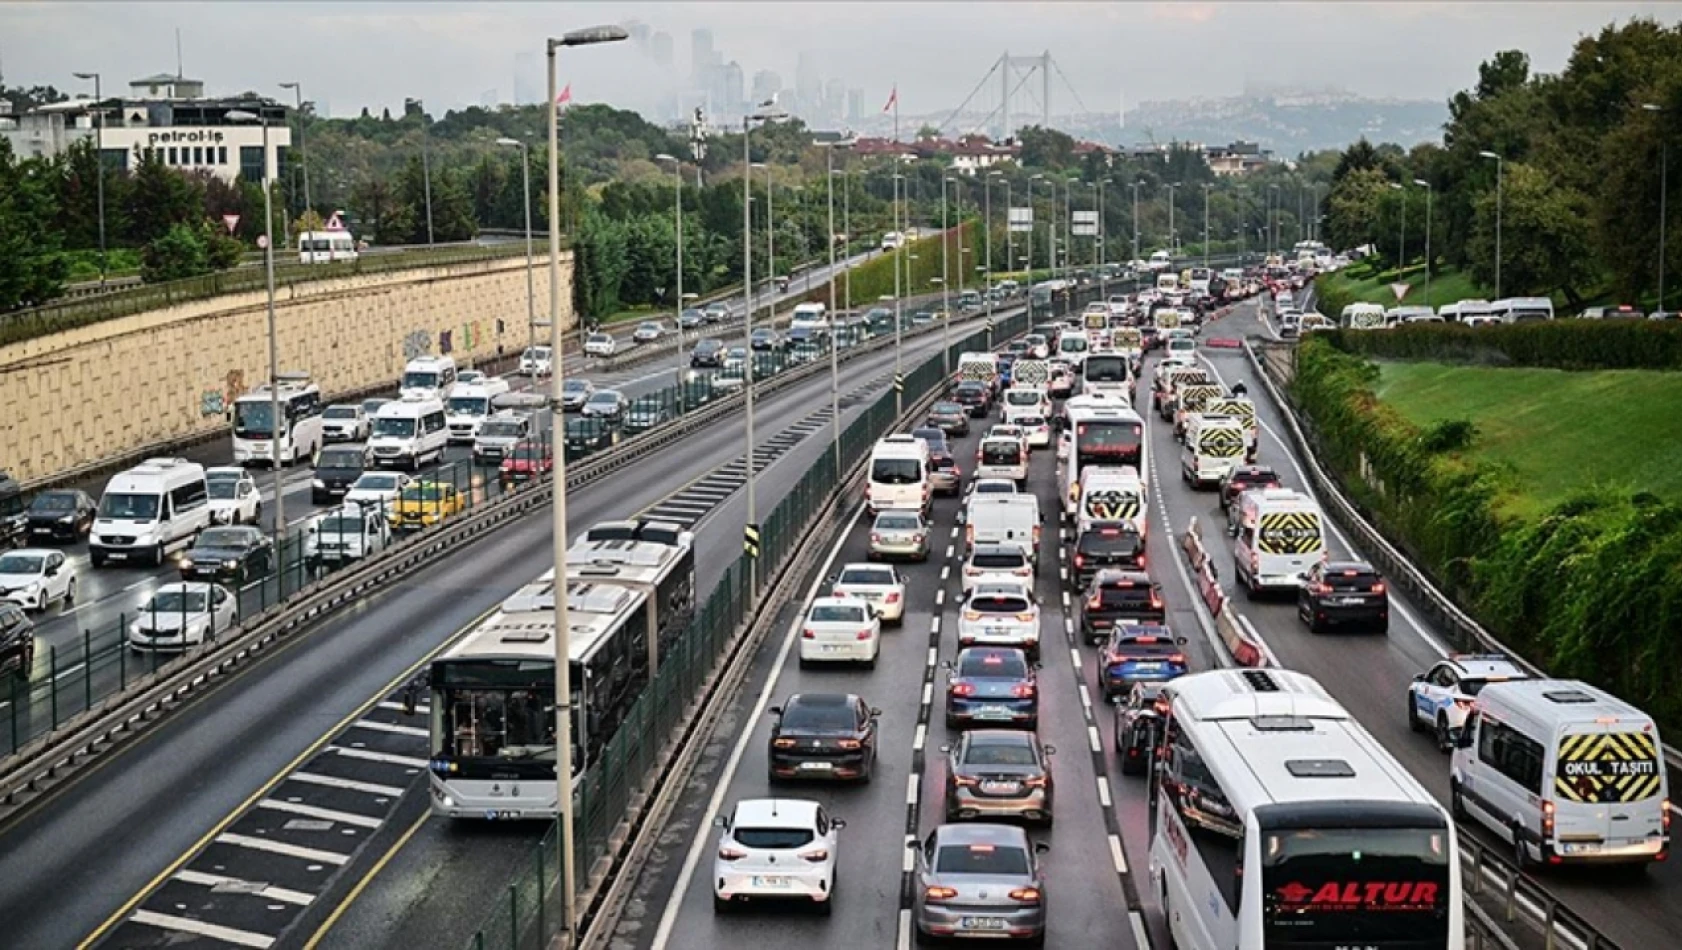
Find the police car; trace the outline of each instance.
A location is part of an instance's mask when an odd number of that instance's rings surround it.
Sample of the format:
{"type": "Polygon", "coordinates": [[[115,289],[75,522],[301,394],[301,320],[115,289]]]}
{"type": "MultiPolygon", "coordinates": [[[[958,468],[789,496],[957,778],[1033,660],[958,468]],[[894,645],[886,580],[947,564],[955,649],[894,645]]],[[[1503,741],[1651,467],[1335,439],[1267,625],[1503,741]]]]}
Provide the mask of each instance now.
{"type": "Polygon", "coordinates": [[[1429,671],[1416,675],[1408,690],[1408,716],[1410,728],[1416,732],[1434,731],[1439,749],[1444,752],[1450,751],[1477,694],[1489,683],[1526,679],[1529,675],[1505,654],[1454,654],[1434,665],[1429,671]]]}

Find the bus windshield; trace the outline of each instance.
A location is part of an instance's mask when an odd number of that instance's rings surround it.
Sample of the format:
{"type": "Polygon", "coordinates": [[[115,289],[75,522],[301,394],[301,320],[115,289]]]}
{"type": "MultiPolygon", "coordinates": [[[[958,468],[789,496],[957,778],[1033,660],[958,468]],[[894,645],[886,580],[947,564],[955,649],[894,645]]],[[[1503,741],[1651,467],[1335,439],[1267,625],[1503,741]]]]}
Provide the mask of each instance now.
{"type": "Polygon", "coordinates": [[[1127,361],[1124,357],[1096,355],[1086,359],[1084,370],[1085,378],[1090,382],[1125,382],[1127,378],[1127,361]]]}
{"type": "Polygon", "coordinates": [[[1446,828],[1295,828],[1262,833],[1262,881],[1265,939],[1268,947],[1367,944],[1379,942],[1423,946],[1446,946],[1451,905],[1449,840],[1446,828]]]}
{"type": "Polygon", "coordinates": [[[435,372],[410,371],[404,374],[401,384],[401,389],[419,389],[426,390],[437,389],[439,385],[439,375],[435,372]]]}
{"type": "Polygon", "coordinates": [[[474,396],[472,397],[453,397],[448,402],[448,412],[453,415],[460,415],[483,416],[488,414],[490,406],[490,398],[482,396],[474,396]]]}
{"type": "Polygon", "coordinates": [[[271,402],[266,401],[237,401],[234,407],[234,430],[236,435],[244,437],[268,437],[271,433],[273,416],[271,402]]]}

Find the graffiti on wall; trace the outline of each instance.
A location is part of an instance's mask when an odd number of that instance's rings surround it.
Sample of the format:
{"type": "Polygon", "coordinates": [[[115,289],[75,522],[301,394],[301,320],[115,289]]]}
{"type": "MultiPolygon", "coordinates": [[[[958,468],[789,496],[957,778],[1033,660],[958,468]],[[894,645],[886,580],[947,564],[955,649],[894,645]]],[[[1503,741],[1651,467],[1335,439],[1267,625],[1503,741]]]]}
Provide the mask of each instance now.
{"type": "Polygon", "coordinates": [[[205,417],[225,414],[236,400],[248,391],[244,376],[244,370],[235,368],[227,371],[220,389],[206,389],[201,392],[200,403],[200,414],[205,417]]]}
{"type": "Polygon", "coordinates": [[[424,330],[415,330],[404,336],[403,343],[404,358],[405,362],[427,354],[431,349],[431,341],[430,334],[424,330]]]}

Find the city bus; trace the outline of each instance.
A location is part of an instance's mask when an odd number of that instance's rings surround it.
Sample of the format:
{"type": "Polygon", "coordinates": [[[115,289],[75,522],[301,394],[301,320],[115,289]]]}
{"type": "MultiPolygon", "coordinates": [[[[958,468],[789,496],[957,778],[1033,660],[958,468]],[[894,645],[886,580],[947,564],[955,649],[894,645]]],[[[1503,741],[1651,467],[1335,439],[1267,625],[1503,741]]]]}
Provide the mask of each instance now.
{"type": "MultiPolygon", "coordinates": [[[[432,812],[450,818],[505,820],[554,818],[558,813],[556,792],[555,637],[556,576],[551,569],[507,598],[492,615],[476,625],[429,666],[430,784],[432,812]]],[[[575,780],[590,768],[655,675],[659,660],[694,618],[693,535],[659,522],[608,522],[593,529],[568,551],[565,579],[569,626],[569,678],[572,705],[570,762],[575,780]]]]}
{"type": "Polygon", "coordinates": [[[1303,674],[1279,669],[1231,669],[1185,675],[1163,686],[1166,715],[1155,753],[1155,775],[1150,781],[1150,886],[1156,889],[1174,942],[1186,950],[1237,950],[1346,947],[1464,950],[1464,925],[1456,829],[1448,813],[1317,681],[1303,674]]]}
{"type": "Polygon", "coordinates": [[[271,384],[262,384],[237,398],[232,406],[233,440],[233,456],[236,463],[247,464],[260,461],[285,465],[303,459],[311,459],[324,443],[323,407],[319,387],[310,381],[308,373],[280,373],[278,380],[278,393],[271,389],[271,384]],[[273,416],[274,402],[278,402],[283,421],[278,434],[278,450],[273,416]]]}

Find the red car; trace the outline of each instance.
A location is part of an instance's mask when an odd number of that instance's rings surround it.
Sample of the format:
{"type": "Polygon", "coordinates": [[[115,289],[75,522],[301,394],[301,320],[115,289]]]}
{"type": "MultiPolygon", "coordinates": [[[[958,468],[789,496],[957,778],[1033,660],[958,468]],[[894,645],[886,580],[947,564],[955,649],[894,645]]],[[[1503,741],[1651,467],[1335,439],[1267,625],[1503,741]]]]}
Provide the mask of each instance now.
{"type": "Polygon", "coordinates": [[[500,465],[499,478],[504,489],[527,483],[548,475],[553,469],[553,454],[547,445],[531,441],[524,441],[517,444],[500,465]]]}

